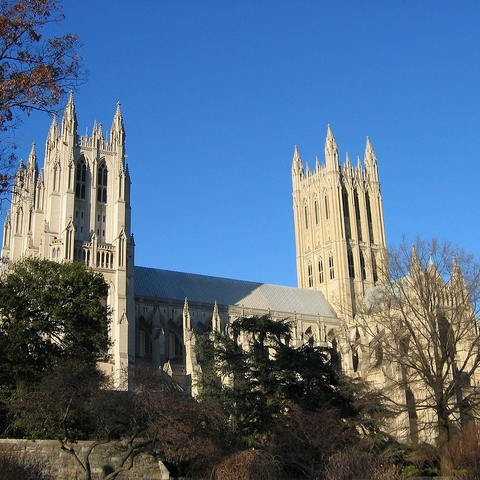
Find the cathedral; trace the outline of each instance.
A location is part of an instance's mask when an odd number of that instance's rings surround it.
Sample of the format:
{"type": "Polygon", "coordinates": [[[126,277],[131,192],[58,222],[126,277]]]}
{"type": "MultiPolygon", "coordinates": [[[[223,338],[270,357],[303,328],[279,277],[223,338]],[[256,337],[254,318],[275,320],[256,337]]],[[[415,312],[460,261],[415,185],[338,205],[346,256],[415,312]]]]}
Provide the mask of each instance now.
{"type": "MultiPolygon", "coordinates": [[[[108,135],[95,121],[90,137],[79,135],[73,94],[71,94],[60,122],[54,117],[47,135],[43,168],[39,169],[35,144],[26,162],[21,161],[15,179],[11,205],[4,224],[2,248],[2,258],[14,261],[26,255],[34,255],[56,261],[81,261],[103,274],[110,287],[107,301],[113,312],[111,331],[113,346],[106,369],[118,377],[131,364],[147,362],[164,367],[184,388],[191,389],[195,361],[189,348],[193,332],[204,332],[213,329],[222,330],[237,317],[268,314],[275,319],[291,318],[294,322],[294,341],[299,345],[308,341],[345,350],[349,319],[343,312],[353,312],[356,296],[375,283],[375,272],[367,268],[385,246],[381,200],[375,155],[368,140],[365,155],[366,169],[360,163],[354,168],[348,161],[340,168],[334,137],[329,126],[325,148],[326,166],[317,163],[315,172],[304,170],[297,148],[294,154],[292,171],[299,288],[149,268],[134,265],[134,243],[131,231],[130,174],[125,159],[125,132],[121,108],[118,104],[108,135]]],[[[345,369],[352,369],[345,355],[345,369]]]]}
{"type": "MultiPolygon", "coordinates": [[[[305,343],[336,348],[340,355],[343,370],[351,376],[369,376],[362,364],[356,344],[361,334],[355,323],[359,307],[366,295],[385,281],[386,241],[377,161],[371,142],[367,137],[364,158],[352,163],[349,157],[341,164],[336,141],[329,125],[327,129],[324,162],[317,159],[314,169],[303,163],[298,148],[294,148],[292,167],[293,202],[298,288],[158,269],[134,265],[135,246],[131,232],[130,173],[125,160],[125,133],[121,107],[117,105],[109,134],[104,133],[102,125],[95,122],[90,136],[79,135],[73,94],[71,94],[60,122],[54,117],[47,135],[43,168],[39,169],[35,144],[26,162],[21,161],[15,177],[11,208],[6,217],[3,232],[1,259],[15,261],[28,254],[55,261],[79,261],[102,273],[109,286],[107,302],[112,309],[111,333],[112,343],[109,361],[101,366],[115,378],[120,388],[129,366],[140,363],[150,363],[164,369],[185,389],[195,394],[196,357],[193,353],[194,332],[223,331],[239,317],[269,315],[274,319],[292,320],[292,344],[297,347],[305,343]]],[[[373,379],[382,386],[382,378],[373,379]]]]}

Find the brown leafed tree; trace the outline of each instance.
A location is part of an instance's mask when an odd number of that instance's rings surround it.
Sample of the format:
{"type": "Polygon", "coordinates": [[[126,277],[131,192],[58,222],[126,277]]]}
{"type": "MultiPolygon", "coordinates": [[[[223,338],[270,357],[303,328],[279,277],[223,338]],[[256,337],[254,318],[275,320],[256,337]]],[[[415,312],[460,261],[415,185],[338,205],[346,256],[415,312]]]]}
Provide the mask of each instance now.
{"type": "Polygon", "coordinates": [[[214,464],[218,463],[224,454],[226,433],[225,419],[223,413],[210,402],[198,402],[189,395],[170,377],[166,373],[147,366],[140,366],[135,369],[134,380],[136,386],[135,401],[135,410],[142,414],[142,418],[146,428],[142,439],[150,439],[156,453],[173,473],[179,476],[204,476],[214,464]]]}
{"type": "Polygon", "coordinates": [[[362,346],[363,351],[368,353],[361,367],[365,372],[368,367],[380,369],[386,381],[385,392],[394,406],[408,417],[410,439],[415,443],[423,439],[430,440],[434,437],[441,449],[452,437],[456,430],[477,416],[480,398],[477,386],[480,376],[480,341],[478,323],[478,303],[480,292],[480,268],[471,255],[455,249],[448,243],[441,243],[434,239],[428,242],[418,240],[413,247],[404,244],[389,253],[389,281],[372,289],[366,295],[362,313],[357,316],[358,329],[363,329],[365,342],[362,346]]]}
{"type": "Polygon", "coordinates": [[[112,480],[132,468],[135,458],[144,453],[149,454],[163,461],[174,474],[181,476],[205,474],[222,457],[222,422],[208,406],[200,404],[187,394],[163,371],[145,366],[132,369],[135,388],[129,391],[115,391],[111,389],[110,379],[100,372],[96,366],[72,360],[59,363],[53,372],[36,385],[28,389],[19,389],[10,401],[15,424],[15,434],[20,433],[23,437],[57,439],[62,450],[69,454],[73,464],[77,466],[87,480],[96,477],[91,455],[99,446],[107,444],[117,451],[116,459],[111,459],[111,470],[101,478],[112,480]],[[79,447],[78,440],[91,440],[86,448],[79,447]]]}
{"type": "Polygon", "coordinates": [[[79,44],[77,34],[66,34],[59,36],[51,36],[47,38],[43,35],[50,25],[62,21],[64,18],[58,0],[0,0],[0,131],[4,133],[0,137],[0,194],[8,190],[12,178],[10,168],[15,158],[12,154],[13,143],[8,133],[18,125],[21,112],[28,114],[35,110],[52,113],[67,91],[74,88],[87,77],[81,65],[81,58],[78,53],[79,44]]]}

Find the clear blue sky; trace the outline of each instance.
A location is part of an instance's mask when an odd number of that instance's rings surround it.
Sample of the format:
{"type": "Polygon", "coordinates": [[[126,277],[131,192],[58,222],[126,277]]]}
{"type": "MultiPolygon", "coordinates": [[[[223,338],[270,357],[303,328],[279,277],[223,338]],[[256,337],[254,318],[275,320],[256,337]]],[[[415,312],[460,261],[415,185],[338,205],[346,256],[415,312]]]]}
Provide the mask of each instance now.
{"type": "MultiPolygon", "coordinates": [[[[402,236],[447,239],[479,256],[480,162],[480,1],[406,1],[220,0],[216,1],[148,0],[64,0],[66,19],[57,30],[78,33],[84,46],[82,53],[90,78],[75,95],[80,134],[91,131],[94,119],[104,124],[104,132],[110,128],[117,101],[121,101],[126,130],[128,159],[132,180],[132,206],[137,265],[296,286],[295,254],[290,173],[294,145],[298,145],[303,160],[313,165],[317,154],[322,160],[327,123],[332,125],[342,161],[347,151],[353,160],[364,153],[366,135],[370,137],[378,158],[388,245],[400,243],[402,236]]],[[[40,165],[50,119],[36,113],[21,127],[21,156],[27,156],[32,141],[37,142],[40,165]]]]}

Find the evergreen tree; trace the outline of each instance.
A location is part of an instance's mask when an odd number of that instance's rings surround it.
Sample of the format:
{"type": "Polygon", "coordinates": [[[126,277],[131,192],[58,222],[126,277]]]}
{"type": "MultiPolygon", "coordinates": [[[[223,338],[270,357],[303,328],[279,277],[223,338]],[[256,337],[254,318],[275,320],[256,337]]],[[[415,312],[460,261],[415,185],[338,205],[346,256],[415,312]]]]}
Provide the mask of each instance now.
{"type": "Polygon", "coordinates": [[[227,334],[216,332],[197,336],[196,348],[202,371],[198,379],[199,399],[219,402],[228,418],[231,433],[250,446],[265,446],[272,440],[277,423],[286,419],[293,406],[312,413],[318,410],[328,410],[341,419],[350,419],[352,424],[363,425],[365,433],[377,430],[377,414],[382,410],[377,399],[373,394],[368,402],[363,402],[368,391],[364,386],[343,376],[338,366],[337,355],[333,348],[306,344],[298,347],[291,345],[291,324],[287,320],[275,321],[267,315],[260,317],[240,318],[231,324],[227,334]]]}
{"type": "Polygon", "coordinates": [[[105,302],[108,292],[108,286],[100,273],[93,271],[81,263],[61,263],[29,257],[15,263],[3,265],[3,274],[0,280],[0,383],[5,387],[13,388],[18,382],[28,386],[38,381],[46,374],[50,372],[61,359],[71,358],[93,365],[107,353],[110,344],[108,331],[110,311],[105,302]]]}

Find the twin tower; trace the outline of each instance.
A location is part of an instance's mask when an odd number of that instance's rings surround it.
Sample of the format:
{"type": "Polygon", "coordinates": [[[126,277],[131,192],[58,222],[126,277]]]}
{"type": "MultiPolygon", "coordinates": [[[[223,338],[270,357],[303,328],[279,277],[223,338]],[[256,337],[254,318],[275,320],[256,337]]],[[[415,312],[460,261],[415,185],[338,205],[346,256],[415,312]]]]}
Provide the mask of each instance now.
{"type": "MultiPolygon", "coordinates": [[[[15,178],[11,209],[5,220],[2,247],[2,258],[14,261],[28,254],[56,261],[82,261],[103,274],[110,287],[107,301],[113,312],[111,331],[113,346],[110,363],[104,367],[119,377],[135,359],[142,347],[141,324],[137,325],[134,286],[134,244],[130,229],[130,176],[125,160],[125,133],[120,105],[116,109],[109,134],[104,135],[102,124],[94,123],[91,136],[78,136],[74,100],[71,94],[60,125],[54,117],[46,139],[44,168],[39,170],[34,145],[26,163],[21,162],[15,178]]],[[[367,138],[364,162],[352,165],[349,158],[340,166],[337,146],[332,131],[328,126],[325,148],[325,164],[316,163],[314,172],[303,166],[299,153],[295,147],[292,169],[298,284],[301,288],[321,291],[339,316],[349,320],[355,315],[356,307],[366,290],[382,280],[385,251],[385,236],[377,162],[372,146],[367,138]]]]}
{"type": "Polygon", "coordinates": [[[376,157],[370,141],[367,137],[363,166],[359,157],[354,166],[347,155],[345,163],[340,165],[337,143],[329,125],[325,143],[325,165],[321,164],[317,158],[314,172],[304,166],[296,146],[294,152],[292,168],[293,198],[298,286],[302,288],[321,290],[339,316],[349,320],[355,315],[358,303],[362,301],[365,291],[386,278],[386,245],[382,203],[376,157]]]}

